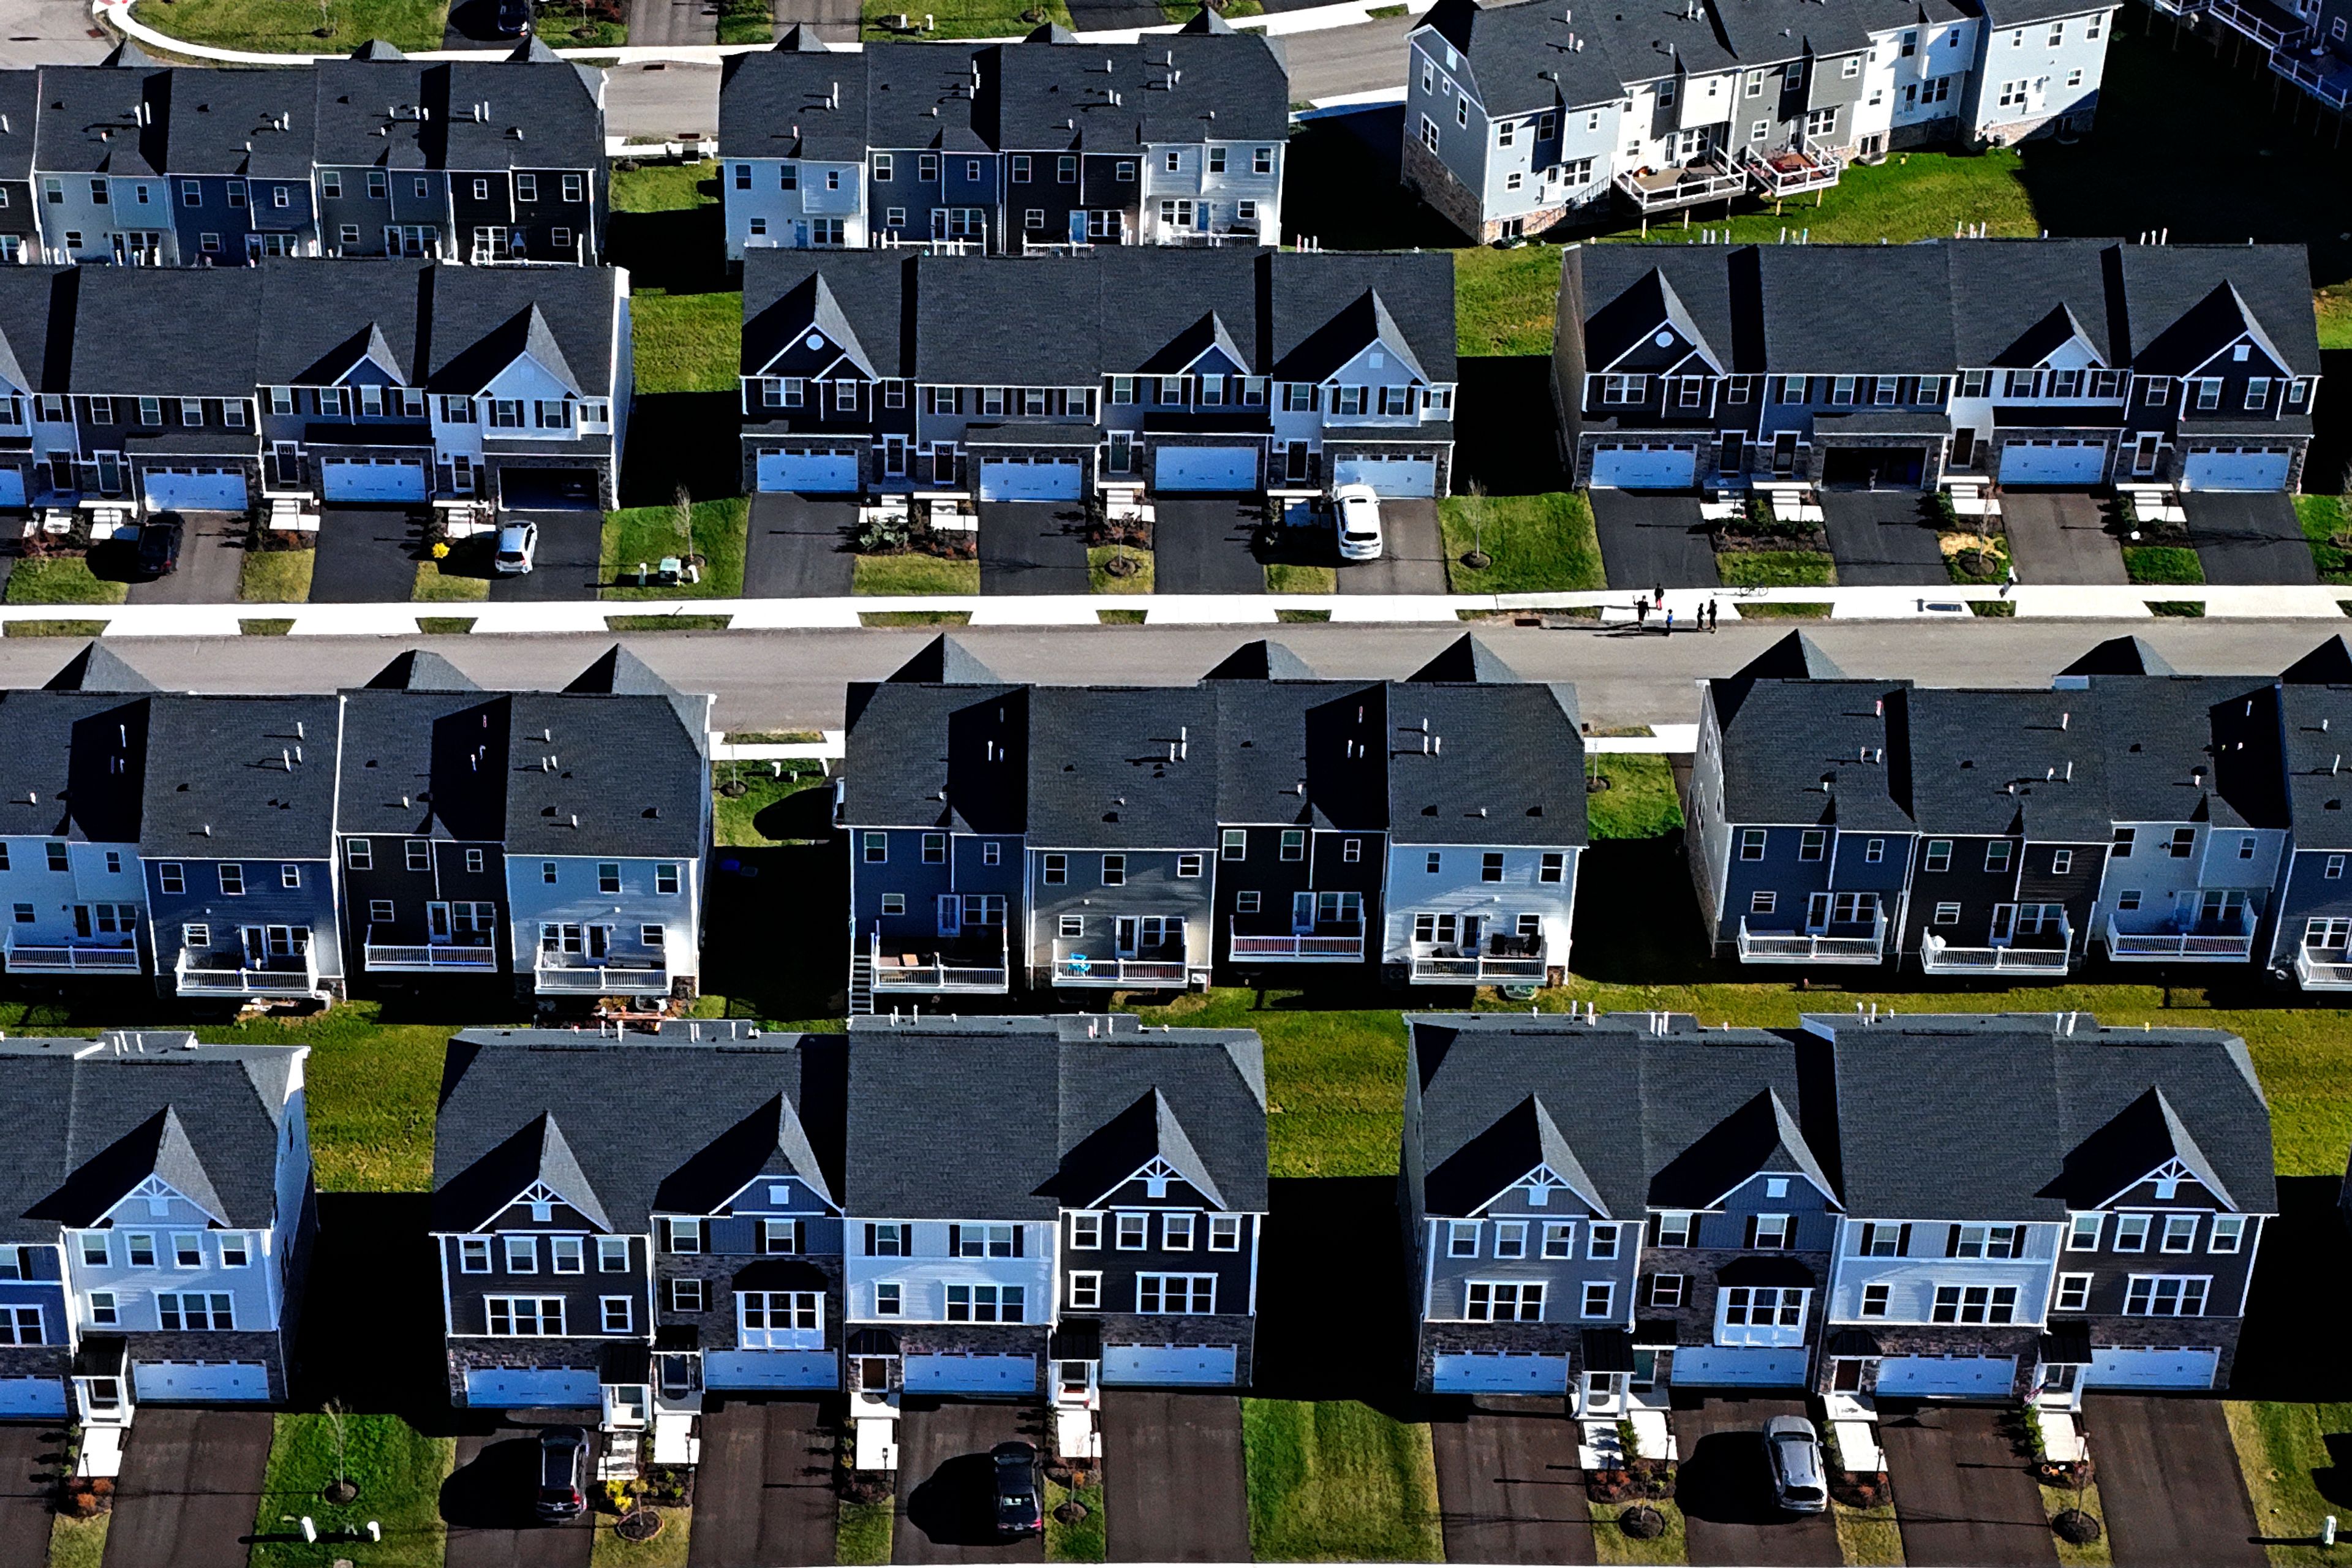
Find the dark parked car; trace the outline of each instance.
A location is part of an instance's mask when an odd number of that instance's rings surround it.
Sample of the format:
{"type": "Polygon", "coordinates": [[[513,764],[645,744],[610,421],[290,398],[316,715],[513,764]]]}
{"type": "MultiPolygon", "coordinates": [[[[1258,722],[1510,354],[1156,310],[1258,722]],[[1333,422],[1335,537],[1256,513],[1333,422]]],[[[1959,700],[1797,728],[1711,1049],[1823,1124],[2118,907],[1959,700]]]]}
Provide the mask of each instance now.
{"type": "Polygon", "coordinates": [[[999,1444],[991,1451],[995,1473],[995,1519],[998,1536],[1008,1539],[1042,1531],[1043,1521],[1035,1449],[1030,1443],[1015,1440],[999,1444]]]}
{"type": "Polygon", "coordinates": [[[587,1441],[584,1430],[577,1426],[558,1426],[546,1429],[540,1436],[540,1470],[535,1510],[540,1519],[552,1521],[576,1518],[584,1512],[586,1506],[583,1486],[587,1441]]]}
{"type": "Polygon", "coordinates": [[[1770,1464],[1775,1499],[1781,1509],[1792,1513],[1806,1514],[1825,1512],[1828,1505],[1824,1459],[1813,1423],[1801,1416],[1781,1415],[1768,1420],[1762,1433],[1770,1464]]]}
{"type": "Polygon", "coordinates": [[[181,521],[176,513],[159,513],[141,528],[135,544],[135,560],[138,572],[144,577],[156,578],[175,571],[181,546],[181,521]]]}
{"type": "Polygon", "coordinates": [[[531,16],[530,0],[494,0],[491,7],[492,29],[498,37],[519,37],[527,30],[531,16]]]}

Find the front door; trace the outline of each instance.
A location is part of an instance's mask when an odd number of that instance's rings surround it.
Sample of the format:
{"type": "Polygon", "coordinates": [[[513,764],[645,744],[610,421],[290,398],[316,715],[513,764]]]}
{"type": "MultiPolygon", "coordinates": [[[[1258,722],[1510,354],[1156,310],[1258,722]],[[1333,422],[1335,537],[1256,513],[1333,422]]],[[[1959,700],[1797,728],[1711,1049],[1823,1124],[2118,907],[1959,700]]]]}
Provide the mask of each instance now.
{"type": "Polygon", "coordinates": [[[1310,458],[1308,443],[1302,439],[1286,442],[1285,455],[1285,474],[1286,482],[1297,483],[1306,481],[1308,477],[1310,458]]]}
{"type": "Polygon", "coordinates": [[[891,1385],[891,1363],[893,1358],[877,1356],[858,1357],[854,1363],[855,1384],[857,1391],[887,1394],[891,1385]]]}
{"type": "Polygon", "coordinates": [[[1971,427],[1960,427],[1955,431],[1952,443],[1950,461],[1953,468],[1964,469],[1971,466],[1974,458],[1977,432],[1971,427]]]}
{"type": "Polygon", "coordinates": [[[889,437],[885,439],[884,469],[886,477],[903,478],[907,471],[907,451],[904,437],[889,437]]]}
{"type": "Polygon", "coordinates": [[[1839,1358],[1833,1362],[1832,1392],[1858,1394],[1862,1391],[1865,1363],[1863,1360],[1855,1358],[1839,1358]]]}
{"type": "Polygon", "coordinates": [[[1807,931],[1818,935],[1827,925],[1831,916],[1832,895],[1827,892],[1814,892],[1809,896],[1807,912],[1807,931]]]}
{"type": "Polygon", "coordinates": [[[2014,904],[2000,904],[1994,908],[1990,931],[1990,940],[1994,945],[2004,944],[2011,941],[2014,933],[2017,908],[2014,904]]]}
{"type": "Polygon", "coordinates": [[[1787,477],[1793,474],[1796,462],[1798,437],[1794,431],[1779,433],[1775,437],[1772,463],[1773,473],[1780,477],[1787,477]]]}
{"type": "Polygon", "coordinates": [[[2160,444],[2160,434],[2150,432],[2141,436],[2134,451],[2132,472],[2137,477],[2147,477],[2156,471],[2160,444]]]}
{"type": "Polygon", "coordinates": [[[1745,433],[1738,431],[1724,431],[1720,435],[1717,472],[1724,475],[1737,475],[1743,471],[1745,433]]]}
{"type": "Polygon", "coordinates": [[[102,495],[111,496],[120,494],[122,489],[122,478],[120,454],[113,452],[100,452],[95,455],[99,489],[102,495]]]}

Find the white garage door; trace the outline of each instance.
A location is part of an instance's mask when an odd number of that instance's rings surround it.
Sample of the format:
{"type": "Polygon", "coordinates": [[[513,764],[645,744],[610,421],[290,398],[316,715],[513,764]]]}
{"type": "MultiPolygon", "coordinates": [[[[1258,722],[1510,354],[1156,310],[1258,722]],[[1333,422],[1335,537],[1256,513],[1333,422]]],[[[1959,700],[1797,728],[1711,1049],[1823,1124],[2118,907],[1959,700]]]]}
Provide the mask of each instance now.
{"type": "Polygon", "coordinates": [[[536,1368],[489,1368],[468,1370],[466,1379],[467,1405],[478,1407],[509,1408],[526,1407],[582,1408],[600,1406],[602,1397],[598,1375],[593,1369],[536,1368]]]}
{"type": "Polygon", "coordinates": [[[0,1417],[62,1417],[68,1410],[66,1388],[62,1379],[22,1378],[0,1378],[0,1417]]]}
{"type": "Polygon", "coordinates": [[[2285,447],[2218,447],[2193,451],[2184,459],[2183,488],[2194,490],[2278,490],[2285,489],[2291,466],[2291,452],[2285,447]]]}
{"type": "Polygon", "coordinates": [[[2093,1349],[2093,1362],[2083,1376],[2084,1387],[2096,1388],[2210,1389],[2213,1386],[2218,1370],[2218,1351],[2213,1349],[2093,1349]]]}
{"type": "Polygon", "coordinates": [[[1567,1389],[1569,1363],[1565,1356],[1497,1353],[1438,1354],[1433,1363],[1433,1390],[1438,1393],[1561,1394],[1567,1389]]]}
{"type": "Polygon", "coordinates": [[[1433,458],[1339,458],[1333,464],[1333,485],[1361,483],[1370,485],[1380,496],[1401,498],[1433,498],[1436,491],[1436,463],[1433,458]]]}
{"type": "Polygon", "coordinates": [[[835,1353],[828,1351],[805,1352],[716,1351],[704,1352],[705,1386],[715,1389],[781,1389],[835,1388],[839,1385],[839,1370],[835,1353]]]}
{"type": "Polygon", "coordinates": [[[2010,442],[2002,447],[1999,479],[2004,484],[2057,485],[2097,485],[2105,470],[2106,448],[2104,443],[2052,439],[2010,442]]]}
{"type": "Polygon", "coordinates": [[[760,452],[757,461],[757,486],[763,491],[789,491],[830,493],[856,490],[859,487],[857,460],[855,454],[832,450],[791,448],[760,452]]]}
{"type": "Polygon", "coordinates": [[[0,506],[19,507],[26,504],[26,482],[23,469],[13,468],[0,468],[0,506]]]}
{"type": "Polygon", "coordinates": [[[1806,1381],[1808,1356],[1801,1347],[1777,1348],[1693,1346],[1675,1348],[1671,1363],[1671,1382],[1676,1386],[1802,1386],[1806,1381]]]}
{"type": "Polygon", "coordinates": [[[1258,454],[1255,447],[1161,446],[1155,450],[1152,484],[1156,490],[1246,493],[1258,489],[1258,454]]]}
{"type": "Polygon", "coordinates": [[[2009,1397],[2014,1384],[2015,1361],[2014,1357],[1886,1357],[1881,1362],[1875,1392],[1881,1396],[1934,1396],[2002,1399],[2009,1397]]]}
{"type": "Polygon", "coordinates": [[[321,464],[321,497],[328,501],[367,502],[424,501],[429,499],[423,458],[385,457],[371,458],[328,458],[321,464]]]}
{"type": "Polygon", "coordinates": [[[904,1390],[910,1394],[1018,1394],[1036,1392],[1038,1385],[1038,1363],[1034,1356],[991,1354],[962,1355],[919,1354],[904,1358],[904,1390]]]}
{"type": "Polygon", "coordinates": [[[167,468],[149,468],[142,474],[146,497],[154,509],[240,511],[247,506],[246,479],[242,472],[214,468],[178,467],[167,468]]]}
{"type": "Polygon", "coordinates": [[[1696,480],[1696,449],[1694,445],[1632,444],[1628,445],[1604,445],[1596,448],[1591,482],[1594,488],[1675,489],[1691,487],[1696,480]]]}
{"type": "Polygon", "coordinates": [[[136,1398],[146,1401],[264,1401],[269,1397],[268,1372],[260,1363],[134,1363],[133,1378],[136,1398]]]}
{"type": "Polygon", "coordinates": [[[1237,1381],[1237,1349],[1233,1346],[1171,1346],[1106,1344],[1099,1376],[1103,1384],[1178,1385],[1193,1384],[1229,1386],[1237,1381]]]}
{"type": "Polygon", "coordinates": [[[1081,496],[1084,468],[1078,458],[1007,458],[984,459],[980,462],[979,500],[999,501],[1076,500],[1081,496]]]}

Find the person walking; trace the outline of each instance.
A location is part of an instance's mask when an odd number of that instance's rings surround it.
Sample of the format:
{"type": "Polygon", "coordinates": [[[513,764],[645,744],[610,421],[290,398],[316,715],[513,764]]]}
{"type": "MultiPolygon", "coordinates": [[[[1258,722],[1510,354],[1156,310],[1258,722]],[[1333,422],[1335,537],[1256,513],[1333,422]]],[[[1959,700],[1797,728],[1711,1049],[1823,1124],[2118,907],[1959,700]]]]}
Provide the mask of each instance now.
{"type": "Polygon", "coordinates": [[[1664,635],[1671,638],[1674,629],[1675,611],[1670,606],[1665,609],[1664,626],[1664,635]]]}
{"type": "Polygon", "coordinates": [[[1718,608],[1717,600],[1711,597],[1706,604],[1706,616],[1707,624],[1707,629],[1711,635],[1717,630],[1718,622],[1718,608]]]}
{"type": "Polygon", "coordinates": [[[1648,601],[1637,598],[1635,608],[1637,627],[1645,627],[1650,606],[1648,601]]]}
{"type": "Polygon", "coordinates": [[[1662,584],[1654,586],[1653,599],[1654,607],[1663,609],[1664,605],[1664,590],[1662,584]]]}

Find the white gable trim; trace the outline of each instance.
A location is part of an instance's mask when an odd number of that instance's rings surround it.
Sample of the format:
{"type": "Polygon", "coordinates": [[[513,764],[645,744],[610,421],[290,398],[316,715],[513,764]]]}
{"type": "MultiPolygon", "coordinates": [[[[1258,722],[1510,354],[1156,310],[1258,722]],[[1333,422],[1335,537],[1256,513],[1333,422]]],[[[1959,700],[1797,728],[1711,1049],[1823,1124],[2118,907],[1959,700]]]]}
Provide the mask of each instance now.
{"type": "Polygon", "coordinates": [[[2217,1205],[2221,1195],[2212,1193],[2200,1175],[2176,1156],[2168,1160],[2111,1195],[2096,1206],[2103,1210],[2111,1208],[2137,1188],[2152,1184],[2158,1185],[2159,1201],[2170,1202],[2181,1185],[2195,1185],[2217,1205]],[[2167,1195],[2165,1189],[2168,1184],[2173,1189],[2172,1194],[2167,1195]]]}
{"type": "Polygon", "coordinates": [[[1717,1196],[1703,1212],[1719,1213],[1732,1194],[1751,1183],[1765,1177],[1787,1177],[1802,1181],[1822,1196],[1832,1212],[1843,1212],[1843,1206],[1836,1195],[1801,1171],[1759,1168],[1717,1196]]]}
{"type": "MultiPolygon", "coordinates": [[[[1484,1215],[1510,1193],[1526,1187],[1548,1193],[1555,1191],[1566,1192],[1583,1202],[1604,1220],[1615,1217],[1597,1195],[1584,1191],[1567,1182],[1545,1163],[1540,1163],[1527,1173],[1502,1187],[1469,1211],[1471,1216],[1484,1215]]],[[[1530,1207],[1546,1206],[1531,1203],[1530,1207]]]]}
{"type": "Polygon", "coordinates": [[[100,1225],[110,1225],[133,1219],[144,1223],[159,1217],[144,1211],[134,1216],[122,1216],[120,1212],[135,1201],[143,1205],[151,1200],[163,1201],[175,1200],[185,1204],[205,1216],[215,1226],[226,1226],[226,1220],[189,1197],[159,1176],[150,1173],[136,1184],[100,1216],[100,1225]]]}
{"type": "Polygon", "coordinates": [[[1150,1160],[1101,1194],[1092,1203],[1080,1206],[1086,1209],[1097,1209],[1105,1206],[1111,1196],[1121,1188],[1138,1182],[1146,1183],[1148,1195],[1156,1198],[1165,1196],[1167,1184],[1180,1181],[1207,1199],[1208,1195],[1196,1179],[1155,1152],[1150,1160]],[[1155,1192],[1150,1190],[1155,1184],[1159,1189],[1155,1192]]]}
{"type": "Polygon", "coordinates": [[[765,1183],[790,1181],[798,1191],[805,1191],[815,1203],[813,1207],[762,1211],[767,1213],[834,1215],[841,1212],[838,1207],[817,1197],[814,1185],[795,1173],[763,1173],[751,1179],[724,1198],[713,1212],[713,1216],[729,1214],[747,1192],[765,1183]]]}

